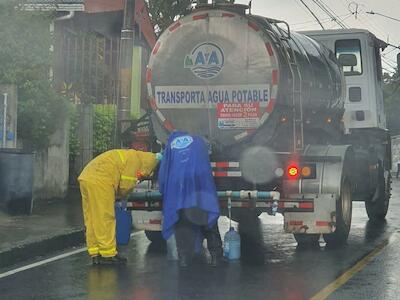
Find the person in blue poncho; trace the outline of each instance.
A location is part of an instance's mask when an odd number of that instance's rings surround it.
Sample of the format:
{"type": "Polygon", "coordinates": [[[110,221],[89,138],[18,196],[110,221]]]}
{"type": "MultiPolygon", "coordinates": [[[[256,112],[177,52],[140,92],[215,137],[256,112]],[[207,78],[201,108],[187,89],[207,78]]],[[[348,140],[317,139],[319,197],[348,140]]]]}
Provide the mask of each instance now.
{"type": "Polygon", "coordinates": [[[163,197],[163,221],[162,236],[167,240],[174,232],[176,238],[180,267],[186,267],[190,261],[194,252],[196,235],[204,235],[207,239],[208,248],[211,255],[211,265],[216,266],[217,258],[222,252],[222,245],[217,222],[220,213],[217,194],[211,168],[207,146],[203,138],[183,132],[176,131],[171,134],[168,140],[160,166],[158,177],[159,183],[159,189],[163,197]]]}

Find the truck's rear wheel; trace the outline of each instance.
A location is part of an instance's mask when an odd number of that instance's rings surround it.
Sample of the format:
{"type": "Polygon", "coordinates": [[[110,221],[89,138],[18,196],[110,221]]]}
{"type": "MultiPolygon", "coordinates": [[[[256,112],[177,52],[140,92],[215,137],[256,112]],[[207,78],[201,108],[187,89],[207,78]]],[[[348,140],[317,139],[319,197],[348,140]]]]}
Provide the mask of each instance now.
{"type": "Polygon", "coordinates": [[[352,216],[352,195],[351,184],[346,178],[342,180],[340,192],[340,196],[336,203],[336,229],[334,233],[328,234],[323,235],[324,239],[328,246],[339,246],[345,244],[347,241],[350,229],[352,216]]]}
{"type": "Polygon", "coordinates": [[[146,236],[151,242],[159,244],[164,243],[165,243],[165,241],[162,236],[161,231],[153,231],[145,230],[145,234],[146,236]]]}
{"type": "Polygon", "coordinates": [[[379,180],[376,193],[378,194],[368,201],[365,202],[365,205],[368,216],[371,221],[382,221],[386,216],[388,210],[389,204],[391,184],[391,176],[389,171],[384,171],[382,166],[380,163],[379,170],[379,180]]]}
{"type": "Polygon", "coordinates": [[[320,234],[294,234],[294,237],[299,247],[306,247],[318,245],[319,237],[320,239],[320,234]]]}

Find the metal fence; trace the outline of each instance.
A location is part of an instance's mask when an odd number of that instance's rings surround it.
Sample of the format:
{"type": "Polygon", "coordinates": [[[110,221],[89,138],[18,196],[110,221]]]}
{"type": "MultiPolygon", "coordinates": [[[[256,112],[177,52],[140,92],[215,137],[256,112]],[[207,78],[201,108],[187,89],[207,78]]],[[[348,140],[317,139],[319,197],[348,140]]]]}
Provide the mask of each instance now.
{"type": "Polygon", "coordinates": [[[118,76],[118,58],[120,39],[117,37],[110,38],[94,32],[73,32],[67,28],[63,30],[61,41],[62,56],[62,79],[64,83],[64,87],[75,103],[115,104],[117,100],[118,76]]]}

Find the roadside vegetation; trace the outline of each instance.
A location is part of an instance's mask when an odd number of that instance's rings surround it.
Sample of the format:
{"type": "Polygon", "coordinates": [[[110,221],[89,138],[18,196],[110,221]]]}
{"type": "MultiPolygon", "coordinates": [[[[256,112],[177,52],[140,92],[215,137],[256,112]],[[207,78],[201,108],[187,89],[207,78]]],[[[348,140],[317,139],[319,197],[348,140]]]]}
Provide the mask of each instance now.
{"type": "Polygon", "coordinates": [[[384,98],[386,115],[387,121],[387,125],[392,135],[400,135],[400,117],[399,119],[400,111],[400,75],[398,69],[397,72],[391,76],[388,73],[384,74],[384,98]]]}
{"type": "Polygon", "coordinates": [[[19,1],[1,1],[0,6],[0,39],[1,43],[0,52],[0,83],[17,85],[18,95],[18,138],[23,140],[24,147],[34,150],[39,150],[47,147],[51,134],[55,132],[66,116],[68,111],[68,101],[54,90],[52,84],[51,72],[53,61],[53,55],[51,48],[54,40],[49,27],[55,14],[47,12],[28,12],[18,9],[17,5],[19,1]]]}

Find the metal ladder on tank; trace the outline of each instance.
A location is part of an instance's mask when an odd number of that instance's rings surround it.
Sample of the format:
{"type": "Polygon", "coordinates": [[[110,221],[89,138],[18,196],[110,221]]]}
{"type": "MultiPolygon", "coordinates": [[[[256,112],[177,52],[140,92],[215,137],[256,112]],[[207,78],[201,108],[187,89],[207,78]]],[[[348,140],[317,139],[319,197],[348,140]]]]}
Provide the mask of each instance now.
{"type": "Polygon", "coordinates": [[[281,39],[288,61],[292,77],[292,90],[293,112],[293,152],[299,152],[303,151],[304,147],[303,117],[302,100],[302,78],[301,74],[293,48],[290,45],[288,39],[281,39]]]}
{"type": "Polygon", "coordinates": [[[289,45],[289,39],[291,39],[289,26],[286,22],[278,20],[263,18],[267,25],[269,34],[275,38],[275,44],[282,49],[283,49],[289,64],[290,71],[292,76],[293,83],[292,84],[292,94],[293,116],[293,152],[299,152],[303,151],[304,147],[303,119],[302,100],[302,77],[293,48],[289,45]],[[271,25],[273,23],[277,24],[282,23],[286,25],[288,29],[286,33],[280,26],[276,25],[276,30],[280,31],[280,36],[276,34],[271,25]]]}

